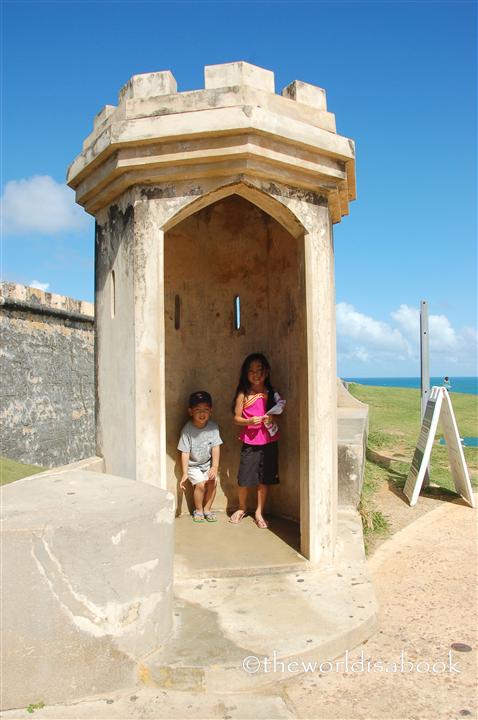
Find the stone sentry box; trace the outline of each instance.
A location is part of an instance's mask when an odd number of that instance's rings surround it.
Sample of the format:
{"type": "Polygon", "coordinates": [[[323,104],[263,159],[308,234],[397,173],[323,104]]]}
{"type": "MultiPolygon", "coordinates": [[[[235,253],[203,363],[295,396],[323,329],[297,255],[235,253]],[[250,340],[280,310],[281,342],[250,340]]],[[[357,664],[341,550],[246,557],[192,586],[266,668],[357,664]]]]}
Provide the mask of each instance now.
{"type": "Polygon", "coordinates": [[[270,512],[300,520],[302,553],[314,562],[331,559],[335,544],[337,509],[337,425],[333,224],[348,212],[348,203],[355,198],[354,143],[336,133],[334,116],[327,111],[325,90],[296,80],[276,95],[273,72],[242,62],[205,67],[205,89],[179,93],[170,71],[133,76],[120,92],[118,107],[108,105],[95,117],[94,128],[68,171],[68,184],[76,190],[77,202],[96,217],[96,291],[97,453],[104,458],[106,471],[169,489],[178,497],[177,438],[186,416],[187,394],[196,389],[209,389],[214,399],[214,414],[224,438],[217,507],[235,506],[239,445],[230,407],[242,360],[249,352],[262,351],[270,358],[274,383],[289,403],[282,420],[281,485],[271,493],[270,512]],[[237,297],[240,303],[240,327],[235,310],[237,297]]]}

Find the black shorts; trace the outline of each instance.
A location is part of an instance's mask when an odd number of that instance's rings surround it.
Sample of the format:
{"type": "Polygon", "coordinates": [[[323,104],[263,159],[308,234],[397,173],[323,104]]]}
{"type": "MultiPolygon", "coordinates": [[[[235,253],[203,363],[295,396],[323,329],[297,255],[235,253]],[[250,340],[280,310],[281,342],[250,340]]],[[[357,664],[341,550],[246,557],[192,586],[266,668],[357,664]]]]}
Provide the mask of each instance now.
{"type": "Polygon", "coordinates": [[[249,445],[244,443],[241,450],[240,463],[238,474],[238,484],[242,487],[254,487],[260,484],[271,485],[279,483],[278,468],[278,442],[274,442],[264,445],[249,445]]]}

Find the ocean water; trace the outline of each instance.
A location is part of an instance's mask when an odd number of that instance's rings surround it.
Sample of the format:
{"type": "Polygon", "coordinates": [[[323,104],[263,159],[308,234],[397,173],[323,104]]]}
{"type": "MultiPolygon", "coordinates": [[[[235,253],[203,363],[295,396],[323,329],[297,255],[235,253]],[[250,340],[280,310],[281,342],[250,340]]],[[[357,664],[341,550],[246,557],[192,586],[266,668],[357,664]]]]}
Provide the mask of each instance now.
{"type": "MultiPolygon", "coordinates": [[[[466,436],[461,438],[461,442],[464,447],[478,447],[478,437],[466,437],[466,436]]],[[[445,437],[441,437],[439,441],[440,446],[441,445],[446,445],[445,437]]]]}
{"type": "MultiPolygon", "coordinates": [[[[413,388],[420,389],[420,377],[410,377],[386,378],[384,377],[370,378],[347,377],[342,379],[348,382],[355,382],[363,385],[367,385],[383,387],[392,387],[413,388]]],[[[457,377],[449,376],[449,381],[450,385],[449,390],[452,393],[464,393],[478,395],[478,377],[474,376],[464,377],[457,377]]],[[[444,384],[444,377],[430,377],[430,387],[437,385],[440,386],[444,384]]]]}

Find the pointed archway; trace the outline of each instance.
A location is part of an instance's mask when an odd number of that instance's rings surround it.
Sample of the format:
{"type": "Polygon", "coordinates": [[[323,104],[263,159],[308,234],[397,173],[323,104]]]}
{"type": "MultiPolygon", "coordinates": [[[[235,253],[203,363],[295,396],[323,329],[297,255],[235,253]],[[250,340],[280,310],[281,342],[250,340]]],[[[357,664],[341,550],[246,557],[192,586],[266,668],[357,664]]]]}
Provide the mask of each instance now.
{"type": "Polygon", "coordinates": [[[185,405],[190,392],[201,388],[210,391],[214,400],[214,418],[219,424],[224,441],[221,460],[221,475],[216,506],[224,510],[235,506],[237,501],[237,471],[240,446],[237,429],[232,422],[231,403],[241,363],[246,355],[255,351],[264,352],[271,362],[273,383],[288,401],[287,411],[281,420],[280,485],[270,492],[269,513],[299,522],[301,485],[307,482],[308,474],[302,458],[307,457],[308,432],[303,426],[306,410],[303,405],[307,396],[307,358],[304,321],[303,232],[299,223],[287,208],[253,188],[243,185],[225,187],[207,198],[211,201],[206,205],[203,198],[190,204],[167,225],[164,240],[165,405],[166,433],[166,473],[169,489],[178,498],[178,510],[187,510],[178,487],[179,472],[176,447],[179,431],[185,420],[185,405]],[[236,322],[234,303],[238,297],[240,304],[240,327],[236,322]]]}

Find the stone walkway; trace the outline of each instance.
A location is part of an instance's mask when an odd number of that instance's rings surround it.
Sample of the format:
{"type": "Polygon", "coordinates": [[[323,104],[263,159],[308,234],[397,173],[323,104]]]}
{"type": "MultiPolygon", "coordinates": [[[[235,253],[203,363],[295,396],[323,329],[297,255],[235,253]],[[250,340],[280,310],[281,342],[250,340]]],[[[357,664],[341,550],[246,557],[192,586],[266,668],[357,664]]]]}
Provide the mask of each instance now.
{"type": "Polygon", "coordinates": [[[379,631],[365,644],[350,652],[349,671],[307,674],[284,684],[284,693],[296,718],[307,718],[347,720],[447,720],[452,718],[477,717],[476,687],[477,671],[477,538],[476,511],[462,504],[443,503],[401,530],[382,545],[370,559],[369,565],[380,609],[379,631]],[[393,671],[393,662],[400,668],[402,652],[406,672],[379,672],[379,662],[393,671]],[[376,671],[367,672],[368,661],[375,665],[376,671]],[[362,656],[365,670],[360,669],[362,656]]]}
{"type": "MultiPolygon", "coordinates": [[[[434,509],[446,503],[462,502],[455,492],[450,491],[432,483],[420,496],[419,500],[415,506],[410,507],[407,499],[391,477],[387,482],[383,482],[377,489],[372,498],[373,503],[379,509],[389,522],[389,529],[388,533],[376,535],[369,543],[368,551],[370,557],[383,543],[388,541],[389,537],[411,524],[434,509]]],[[[388,459],[384,456],[380,456],[383,461],[388,459]]]]}
{"type": "Polygon", "coordinates": [[[100,720],[104,718],[123,720],[138,718],[189,720],[207,718],[239,719],[282,718],[329,720],[446,720],[454,718],[477,717],[476,689],[477,669],[477,535],[476,512],[458,501],[452,503],[437,499],[429,511],[401,529],[378,548],[368,562],[380,607],[380,629],[367,643],[350,651],[347,658],[342,658],[287,680],[275,682],[271,672],[271,685],[257,694],[194,694],[143,688],[65,706],[49,706],[30,715],[24,710],[4,712],[3,718],[51,718],[100,720]]]}

